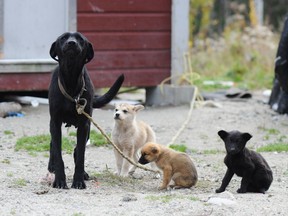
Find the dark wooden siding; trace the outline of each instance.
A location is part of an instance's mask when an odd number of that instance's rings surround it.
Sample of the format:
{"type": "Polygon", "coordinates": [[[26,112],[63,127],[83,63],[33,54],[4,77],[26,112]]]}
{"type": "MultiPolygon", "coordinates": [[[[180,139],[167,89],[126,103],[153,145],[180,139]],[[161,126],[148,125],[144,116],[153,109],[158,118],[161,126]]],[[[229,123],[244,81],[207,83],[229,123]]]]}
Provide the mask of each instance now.
{"type": "Polygon", "coordinates": [[[105,87],[110,86],[121,73],[125,74],[125,86],[140,86],[144,87],[157,85],[164,79],[170,76],[171,62],[171,0],[78,0],[77,7],[77,24],[78,30],[82,33],[92,42],[95,52],[95,57],[87,66],[95,87],[105,87]]]}
{"type": "Polygon", "coordinates": [[[35,73],[33,72],[29,73],[23,72],[16,72],[14,73],[0,73],[0,92],[5,91],[47,91],[49,86],[51,74],[51,72],[43,73],[44,72],[39,73],[35,73]]]}

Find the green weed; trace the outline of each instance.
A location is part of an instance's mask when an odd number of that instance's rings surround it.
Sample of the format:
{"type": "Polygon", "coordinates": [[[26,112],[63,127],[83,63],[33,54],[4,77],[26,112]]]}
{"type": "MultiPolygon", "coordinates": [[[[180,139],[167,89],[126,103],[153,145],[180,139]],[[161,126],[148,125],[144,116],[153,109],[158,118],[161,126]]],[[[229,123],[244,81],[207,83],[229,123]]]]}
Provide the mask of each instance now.
{"type": "Polygon", "coordinates": [[[183,145],[184,144],[177,145],[179,144],[173,144],[169,146],[170,148],[180,152],[186,152],[187,150],[187,146],[183,145]]]}
{"type": "MultiPolygon", "coordinates": [[[[92,144],[98,147],[107,145],[107,141],[105,137],[101,134],[95,131],[96,130],[91,130],[90,135],[91,144],[92,144]]],[[[107,135],[110,136],[110,134],[107,135]]]]}
{"type": "Polygon", "coordinates": [[[176,198],[176,196],[168,195],[161,195],[159,196],[152,195],[148,196],[145,198],[151,201],[161,201],[163,203],[167,203],[171,201],[171,200],[176,198]]]}
{"type": "Polygon", "coordinates": [[[18,179],[17,178],[14,182],[15,187],[16,186],[23,187],[27,185],[27,181],[25,179],[21,178],[18,179]]]}
{"type": "MultiPolygon", "coordinates": [[[[90,133],[90,140],[91,144],[96,146],[98,147],[107,145],[107,141],[103,135],[99,133],[94,130],[91,130],[90,133]]],[[[75,136],[76,138],[76,132],[71,132],[70,131],[69,136],[75,136]]],[[[107,135],[110,136],[110,134],[107,135]]]]}
{"type": "Polygon", "coordinates": [[[14,135],[14,132],[7,130],[5,130],[4,133],[4,135],[14,135]]]}
{"type": "Polygon", "coordinates": [[[167,203],[174,199],[187,199],[193,201],[199,201],[199,198],[197,197],[192,196],[176,195],[158,195],[160,196],[152,195],[148,195],[150,196],[146,196],[145,199],[152,201],[159,201],[163,203],[167,203]]]}
{"type": "Polygon", "coordinates": [[[222,153],[224,152],[216,149],[206,149],[208,150],[203,150],[203,154],[208,155],[212,155],[220,153],[222,153]]]}
{"type": "Polygon", "coordinates": [[[13,173],[12,172],[8,172],[7,175],[7,177],[13,177],[13,173]]]}
{"type": "MultiPolygon", "coordinates": [[[[28,151],[30,154],[34,155],[35,152],[42,152],[49,151],[50,147],[50,135],[37,135],[35,136],[25,136],[21,138],[16,141],[15,150],[15,151],[24,150],[28,151]]],[[[62,150],[69,154],[71,154],[72,153],[74,148],[75,142],[70,139],[66,137],[63,137],[62,140],[62,150]]]]}
{"type": "Polygon", "coordinates": [[[271,144],[261,147],[260,146],[257,150],[257,152],[288,152],[288,144],[286,143],[274,143],[276,144],[271,144]]]}
{"type": "Polygon", "coordinates": [[[105,171],[99,172],[90,173],[91,180],[92,179],[96,179],[103,184],[113,186],[120,185],[123,187],[128,186],[130,189],[131,185],[133,185],[139,183],[139,180],[133,179],[134,178],[124,177],[116,175],[107,169],[105,171]]]}
{"type": "Polygon", "coordinates": [[[84,216],[84,214],[80,213],[73,213],[72,216],[84,216]]]}
{"type": "Polygon", "coordinates": [[[276,135],[280,134],[280,131],[276,129],[272,128],[268,128],[260,126],[259,125],[258,129],[263,131],[267,132],[268,135],[276,135]]]}
{"type": "Polygon", "coordinates": [[[10,164],[11,163],[9,159],[6,158],[1,161],[1,162],[5,164],[10,164]]]}

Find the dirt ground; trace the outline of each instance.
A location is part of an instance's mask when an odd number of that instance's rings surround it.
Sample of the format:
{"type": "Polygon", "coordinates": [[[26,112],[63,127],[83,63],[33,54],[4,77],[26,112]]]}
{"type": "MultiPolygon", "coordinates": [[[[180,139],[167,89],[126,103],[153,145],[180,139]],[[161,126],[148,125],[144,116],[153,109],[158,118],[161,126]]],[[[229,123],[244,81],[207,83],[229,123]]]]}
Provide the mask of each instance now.
{"type": "MultiPolygon", "coordinates": [[[[41,178],[46,175],[48,160],[47,153],[39,153],[33,156],[24,151],[15,151],[14,147],[17,139],[23,136],[49,134],[49,114],[47,105],[41,105],[35,108],[28,106],[23,108],[25,117],[0,118],[0,215],[122,215],[247,215],[287,215],[288,209],[288,153],[262,153],[273,170],[274,180],[267,194],[237,194],[236,190],[240,187],[240,178],[235,175],[224,193],[218,194],[214,192],[220,185],[226,169],[223,160],[225,155],[223,143],[217,135],[218,129],[237,130],[250,133],[254,135],[247,145],[251,149],[255,149],[261,146],[276,142],[281,139],[287,142],[288,119],[287,115],[279,115],[271,110],[263,101],[268,100],[260,93],[253,93],[252,99],[216,100],[220,107],[202,106],[193,109],[192,117],[187,126],[175,142],[184,144],[190,149],[188,152],[197,167],[199,178],[198,185],[190,189],[160,191],[156,190],[162,179],[153,179],[151,173],[137,169],[136,173],[139,179],[131,178],[119,178],[112,174],[116,171],[116,166],[112,146],[100,147],[88,146],[86,152],[86,159],[85,166],[92,179],[87,182],[87,189],[83,190],[70,189],[66,190],[52,188],[48,185],[41,183],[41,178]],[[268,133],[272,129],[280,133],[268,133]],[[3,131],[10,131],[14,134],[7,134],[3,131]]],[[[183,123],[187,118],[189,105],[174,107],[148,107],[136,117],[149,123],[156,132],[158,142],[164,144],[169,143],[183,123]]],[[[109,109],[94,110],[93,118],[108,134],[113,126],[113,111],[109,109]]],[[[72,154],[63,154],[69,188],[70,187],[74,170],[72,154]]],[[[67,135],[67,129],[63,129],[63,133],[67,135]]]]}

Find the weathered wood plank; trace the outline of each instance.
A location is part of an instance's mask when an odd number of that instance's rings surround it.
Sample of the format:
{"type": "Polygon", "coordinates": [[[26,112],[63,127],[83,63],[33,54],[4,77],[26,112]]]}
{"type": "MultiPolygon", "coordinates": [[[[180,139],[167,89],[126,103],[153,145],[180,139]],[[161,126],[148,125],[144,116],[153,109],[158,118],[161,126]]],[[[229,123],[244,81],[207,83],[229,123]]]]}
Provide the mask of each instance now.
{"type": "Polygon", "coordinates": [[[100,50],[139,50],[139,49],[143,50],[171,49],[171,32],[94,32],[83,33],[93,45],[95,51],[100,50]]]}
{"type": "Polygon", "coordinates": [[[121,69],[128,68],[126,69],[133,68],[170,68],[171,64],[171,56],[170,50],[154,50],[152,51],[102,51],[94,53],[94,58],[87,66],[88,68],[99,69],[121,69]]]}
{"type": "MultiPolygon", "coordinates": [[[[129,87],[133,86],[144,87],[155,86],[157,85],[166,78],[170,76],[170,68],[158,69],[150,69],[146,68],[144,69],[129,69],[121,70],[117,69],[113,70],[102,70],[90,69],[89,74],[93,83],[95,88],[99,88],[110,87],[115,81],[120,74],[125,74],[125,80],[123,86],[129,87]]],[[[38,73],[18,73],[0,74],[0,92],[13,91],[46,91],[48,90],[51,77],[51,72],[44,73],[40,72],[38,73]]]]}
{"type": "Polygon", "coordinates": [[[44,72],[36,73],[38,72],[34,73],[0,73],[0,91],[41,91],[48,90],[49,85],[51,77],[51,72],[43,73],[44,72]]]}
{"type": "Polygon", "coordinates": [[[91,12],[95,13],[114,12],[170,12],[171,10],[171,0],[78,0],[77,3],[77,8],[78,12],[91,12]]]}
{"type": "Polygon", "coordinates": [[[114,13],[112,14],[106,13],[104,14],[78,14],[77,17],[78,31],[82,32],[89,31],[97,32],[98,31],[171,31],[171,14],[160,14],[156,13],[150,14],[128,14],[114,13]]]}
{"type": "Polygon", "coordinates": [[[108,87],[112,85],[115,81],[119,75],[123,73],[125,76],[125,80],[123,84],[123,86],[129,87],[133,86],[144,87],[149,87],[158,85],[160,83],[166,78],[170,76],[170,69],[128,69],[124,70],[89,70],[89,73],[92,80],[94,84],[95,88],[108,87]]]}

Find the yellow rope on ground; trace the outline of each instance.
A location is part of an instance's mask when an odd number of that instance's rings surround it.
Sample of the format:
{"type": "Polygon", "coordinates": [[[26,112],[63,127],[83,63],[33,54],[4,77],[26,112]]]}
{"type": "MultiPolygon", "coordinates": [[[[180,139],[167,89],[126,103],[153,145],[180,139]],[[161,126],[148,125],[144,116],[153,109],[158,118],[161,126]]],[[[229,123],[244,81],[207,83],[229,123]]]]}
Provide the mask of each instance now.
{"type": "MultiPolygon", "coordinates": [[[[190,103],[190,108],[186,119],[177,132],[170,142],[167,146],[169,147],[170,145],[175,144],[176,139],[177,139],[186,127],[190,121],[196,100],[202,101],[204,100],[202,96],[199,92],[197,87],[194,83],[195,80],[200,78],[200,75],[197,73],[193,72],[191,61],[191,57],[189,53],[185,53],[183,57],[184,59],[185,64],[184,65],[184,69],[186,72],[180,78],[184,79],[185,80],[190,84],[194,86],[194,90],[192,99],[190,103]],[[197,78],[195,78],[193,80],[193,76],[197,78]],[[188,75],[188,79],[187,77],[188,75]]],[[[167,81],[166,79],[165,82],[167,81]]]]}
{"type": "Polygon", "coordinates": [[[191,118],[193,109],[194,107],[195,102],[197,93],[198,92],[198,88],[195,86],[194,90],[193,97],[190,103],[190,107],[187,117],[185,121],[181,126],[174,137],[172,139],[168,145],[168,147],[173,144],[175,144],[176,139],[177,139],[186,127],[188,124],[191,118]]]}

